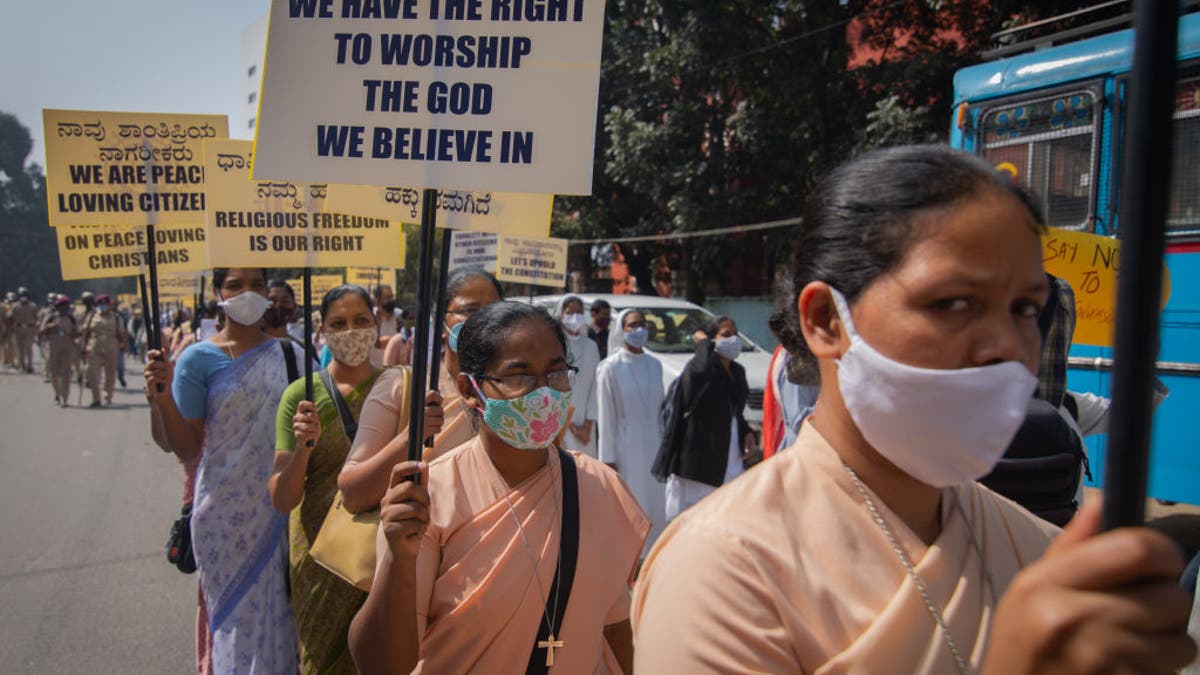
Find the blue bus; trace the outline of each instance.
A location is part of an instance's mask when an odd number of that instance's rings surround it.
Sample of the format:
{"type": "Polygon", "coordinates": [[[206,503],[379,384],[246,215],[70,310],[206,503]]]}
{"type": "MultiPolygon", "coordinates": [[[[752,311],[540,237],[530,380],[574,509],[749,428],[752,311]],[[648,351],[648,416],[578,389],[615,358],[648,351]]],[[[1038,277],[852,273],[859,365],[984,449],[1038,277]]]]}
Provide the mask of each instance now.
{"type": "MultiPolygon", "coordinates": [[[[963,68],[955,74],[951,145],[977,154],[1012,173],[1034,196],[1051,226],[1111,236],[1138,223],[1118,223],[1123,126],[1127,123],[1126,96],[1131,65],[1133,30],[1129,29],[963,68]]],[[[1148,494],[1157,499],[1200,504],[1200,12],[1181,16],[1179,32],[1179,66],[1174,119],[1173,157],[1166,257],[1172,293],[1160,316],[1161,340],[1157,375],[1171,392],[1155,413],[1148,494]]],[[[1068,389],[1110,396],[1112,349],[1074,344],[1069,356],[1068,389]]],[[[1102,485],[1106,436],[1088,438],[1094,486],[1102,485]]]]}

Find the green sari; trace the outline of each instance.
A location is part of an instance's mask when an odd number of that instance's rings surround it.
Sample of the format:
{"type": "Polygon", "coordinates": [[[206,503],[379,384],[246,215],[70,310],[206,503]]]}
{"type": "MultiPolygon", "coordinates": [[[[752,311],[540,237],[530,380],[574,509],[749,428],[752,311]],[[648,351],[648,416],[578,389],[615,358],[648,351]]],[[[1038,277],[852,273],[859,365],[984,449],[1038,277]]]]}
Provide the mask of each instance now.
{"type": "MultiPolygon", "coordinates": [[[[289,520],[289,563],[291,595],[290,600],[298,631],[300,652],[300,670],[304,675],[355,674],[356,670],[348,648],[348,632],[351,621],[368,595],[328,571],[309,556],[309,551],[323,523],[337,492],[337,478],[351,447],[341,419],[318,375],[313,373],[313,390],[323,433],[311,453],[305,474],[305,491],[301,504],[291,512],[289,520]]],[[[277,423],[277,449],[293,450],[295,444],[291,429],[291,420],[298,404],[304,398],[304,381],[300,379],[290,385],[282,398],[277,423]]],[[[357,421],[366,397],[382,370],[377,370],[369,379],[344,398],[351,415],[357,421]]]]}

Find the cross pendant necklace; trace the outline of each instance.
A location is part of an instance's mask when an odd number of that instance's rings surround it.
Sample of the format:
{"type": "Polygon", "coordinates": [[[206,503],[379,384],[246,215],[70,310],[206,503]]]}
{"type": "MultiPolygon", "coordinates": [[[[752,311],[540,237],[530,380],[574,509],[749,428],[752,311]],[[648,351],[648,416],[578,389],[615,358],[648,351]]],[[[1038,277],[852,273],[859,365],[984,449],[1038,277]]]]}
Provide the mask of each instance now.
{"type": "Polygon", "coordinates": [[[548,640],[540,641],[538,643],[538,648],[542,648],[547,650],[546,659],[546,666],[551,668],[554,664],[554,649],[563,647],[565,643],[561,640],[556,640],[555,636],[552,632],[548,637],[548,640]]]}

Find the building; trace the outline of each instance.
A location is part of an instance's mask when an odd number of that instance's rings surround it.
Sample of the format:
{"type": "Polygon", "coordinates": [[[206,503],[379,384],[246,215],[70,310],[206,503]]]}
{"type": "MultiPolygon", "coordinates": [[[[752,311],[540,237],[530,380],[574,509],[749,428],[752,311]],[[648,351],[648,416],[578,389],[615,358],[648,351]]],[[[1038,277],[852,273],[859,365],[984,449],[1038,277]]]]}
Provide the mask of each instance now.
{"type": "Polygon", "coordinates": [[[268,22],[268,14],[263,14],[243,30],[242,39],[243,116],[240,121],[235,121],[231,129],[231,137],[253,137],[255,132],[266,45],[268,22]]]}

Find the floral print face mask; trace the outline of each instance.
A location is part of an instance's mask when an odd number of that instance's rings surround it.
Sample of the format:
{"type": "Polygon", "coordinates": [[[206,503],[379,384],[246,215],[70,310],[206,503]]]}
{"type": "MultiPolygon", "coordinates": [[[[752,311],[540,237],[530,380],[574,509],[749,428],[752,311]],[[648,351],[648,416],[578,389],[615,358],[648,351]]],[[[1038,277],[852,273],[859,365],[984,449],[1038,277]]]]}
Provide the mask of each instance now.
{"type": "Polygon", "coordinates": [[[356,329],[351,329],[337,332],[325,333],[326,343],[334,359],[343,364],[352,367],[358,366],[368,359],[371,347],[375,345],[376,335],[376,328],[371,327],[356,329]]]}
{"type": "Polygon", "coordinates": [[[484,422],[506,443],[515,448],[530,450],[542,449],[550,446],[565,424],[571,398],[571,391],[560,391],[547,386],[535,389],[523,396],[512,399],[490,399],[485,397],[472,375],[471,381],[474,388],[486,405],[481,411],[484,422]]]}

